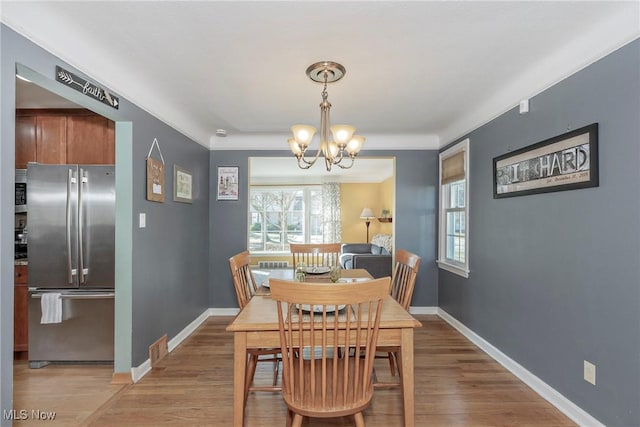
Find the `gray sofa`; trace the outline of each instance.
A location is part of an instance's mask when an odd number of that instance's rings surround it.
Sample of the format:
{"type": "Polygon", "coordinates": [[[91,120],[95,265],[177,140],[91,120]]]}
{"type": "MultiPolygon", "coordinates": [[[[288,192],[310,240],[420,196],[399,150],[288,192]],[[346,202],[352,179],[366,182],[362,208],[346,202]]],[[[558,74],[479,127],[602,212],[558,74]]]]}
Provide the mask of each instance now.
{"type": "Polygon", "coordinates": [[[375,278],[391,276],[392,272],[392,256],[384,247],[369,243],[344,243],[341,248],[340,263],[343,269],[365,269],[375,278]]]}

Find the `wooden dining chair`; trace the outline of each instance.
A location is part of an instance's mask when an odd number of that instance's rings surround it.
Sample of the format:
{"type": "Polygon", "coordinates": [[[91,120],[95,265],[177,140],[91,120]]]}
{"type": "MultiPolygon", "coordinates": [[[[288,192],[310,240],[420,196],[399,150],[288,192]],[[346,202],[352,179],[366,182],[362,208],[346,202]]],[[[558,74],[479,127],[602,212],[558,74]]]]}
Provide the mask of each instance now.
{"type": "Polygon", "coordinates": [[[341,251],[341,243],[325,243],[321,244],[290,244],[290,249],[293,256],[293,268],[296,269],[298,264],[303,263],[308,267],[330,267],[339,265],[339,258],[341,251]]]}
{"type": "MultiPolygon", "coordinates": [[[[403,249],[397,249],[395,256],[395,264],[390,289],[390,294],[405,310],[409,311],[410,306],[421,259],[419,256],[403,249]]],[[[396,373],[396,368],[400,366],[397,360],[398,348],[394,347],[378,347],[377,352],[387,353],[383,356],[376,356],[381,357],[388,358],[390,368],[391,376],[394,377],[396,373]]],[[[379,388],[396,387],[402,385],[398,382],[386,383],[376,381],[375,386],[379,388]]]]}
{"type": "Polygon", "coordinates": [[[277,306],[283,365],[283,396],[288,409],[287,426],[301,426],[303,417],[327,418],[354,415],[356,426],[364,426],[363,411],[368,407],[373,395],[372,373],[383,299],[388,295],[389,281],[389,277],[352,284],[302,283],[270,279],[271,297],[278,302],[277,306]],[[347,350],[356,349],[353,353],[347,350]]]}
{"type": "MultiPolygon", "coordinates": [[[[247,374],[245,384],[245,402],[249,391],[280,391],[281,387],[277,385],[280,358],[280,349],[276,348],[266,348],[264,349],[251,349],[247,350],[248,361],[247,368],[247,374]],[[274,363],[273,379],[272,386],[253,386],[252,384],[258,362],[270,362],[274,363]]],[[[229,258],[229,263],[239,307],[242,310],[257,291],[258,286],[254,278],[250,265],[251,258],[249,251],[244,251],[229,258]]]]}

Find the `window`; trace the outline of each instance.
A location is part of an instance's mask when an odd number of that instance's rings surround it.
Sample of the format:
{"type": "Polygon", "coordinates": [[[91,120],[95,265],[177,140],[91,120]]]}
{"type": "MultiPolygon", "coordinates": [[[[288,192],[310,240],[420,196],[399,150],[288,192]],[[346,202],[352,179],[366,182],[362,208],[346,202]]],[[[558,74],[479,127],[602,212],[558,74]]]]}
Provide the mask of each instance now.
{"type": "Polygon", "coordinates": [[[289,243],[322,243],[323,239],[321,186],[306,186],[304,187],[251,187],[250,192],[249,220],[248,229],[248,247],[251,252],[290,252],[289,243]]]}
{"type": "Polygon", "coordinates": [[[440,153],[440,214],[438,264],[440,268],[456,273],[464,277],[468,277],[469,271],[469,229],[468,225],[469,215],[469,140],[467,139],[440,153]]]}

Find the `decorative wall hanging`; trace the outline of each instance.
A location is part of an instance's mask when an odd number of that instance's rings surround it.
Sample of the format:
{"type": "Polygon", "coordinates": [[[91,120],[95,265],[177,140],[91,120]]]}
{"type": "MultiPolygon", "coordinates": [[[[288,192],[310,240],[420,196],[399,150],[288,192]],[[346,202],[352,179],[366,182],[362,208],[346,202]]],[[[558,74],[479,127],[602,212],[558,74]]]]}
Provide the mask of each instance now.
{"type": "Polygon", "coordinates": [[[155,137],[146,159],[147,175],[147,200],[158,202],[165,202],[165,163],[158,143],[155,137]],[[150,156],[155,146],[156,147],[160,156],[161,161],[158,161],[150,156]]]}
{"type": "Polygon", "coordinates": [[[193,181],[191,172],[190,172],[174,164],[174,179],[173,200],[179,202],[188,203],[192,203],[193,198],[192,194],[193,190],[193,181]]]}
{"type": "Polygon", "coordinates": [[[238,167],[218,167],[217,188],[217,200],[238,200],[238,167]]]}
{"type": "Polygon", "coordinates": [[[64,84],[86,95],[116,109],[119,109],[119,101],[118,97],[112,94],[105,89],[98,86],[93,83],[82,78],[56,65],[56,81],[64,84]]]}
{"type": "Polygon", "coordinates": [[[500,198],[593,187],[599,186],[598,161],[598,122],[500,156],[493,159],[494,171],[494,198],[500,198]]]}

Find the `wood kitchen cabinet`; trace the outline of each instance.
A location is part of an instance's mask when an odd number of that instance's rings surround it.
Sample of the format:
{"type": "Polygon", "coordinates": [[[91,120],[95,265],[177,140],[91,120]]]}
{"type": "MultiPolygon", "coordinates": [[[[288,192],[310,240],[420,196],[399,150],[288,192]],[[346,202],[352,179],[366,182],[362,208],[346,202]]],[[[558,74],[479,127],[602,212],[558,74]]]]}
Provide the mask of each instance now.
{"type": "Polygon", "coordinates": [[[39,110],[21,109],[16,111],[16,168],[25,169],[28,162],[35,162],[47,164],[115,164],[115,125],[113,121],[89,111],[81,109],[61,109],[39,110]]]}
{"type": "Polygon", "coordinates": [[[40,163],[53,164],[66,164],[66,138],[67,118],[64,116],[36,116],[36,161],[40,163]]]}
{"type": "Polygon", "coordinates": [[[115,141],[114,122],[98,115],[78,115],[76,116],[67,116],[67,140],[66,149],[67,159],[66,163],[71,164],[115,164],[115,141]]]}
{"type": "Polygon", "coordinates": [[[14,352],[28,352],[28,294],[27,265],[16,265],[14,268],[14,352]]]}
{"type": "Polygon", "coordinates": [[[36,116],[16,116],[15,136],[16,140],[15,145],[15,169],[27,169],[27,163],[36,159],[36,116]]]}

